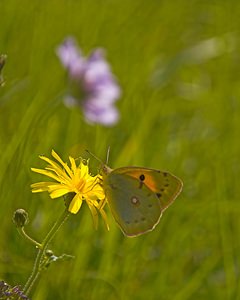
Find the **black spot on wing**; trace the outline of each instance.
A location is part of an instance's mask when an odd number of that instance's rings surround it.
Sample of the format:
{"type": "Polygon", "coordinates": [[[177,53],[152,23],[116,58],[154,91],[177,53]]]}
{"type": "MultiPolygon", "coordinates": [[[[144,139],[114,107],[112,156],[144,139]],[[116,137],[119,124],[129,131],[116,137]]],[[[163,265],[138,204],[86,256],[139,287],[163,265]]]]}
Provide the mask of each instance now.
{"type": "Polygon", "coordinates": [[[140,190],[144,184],[145,183],[143,183],[145,179],[145,175],[143,174],[142,173],[139,177],[140,182],[139,186],[140,190]]]}

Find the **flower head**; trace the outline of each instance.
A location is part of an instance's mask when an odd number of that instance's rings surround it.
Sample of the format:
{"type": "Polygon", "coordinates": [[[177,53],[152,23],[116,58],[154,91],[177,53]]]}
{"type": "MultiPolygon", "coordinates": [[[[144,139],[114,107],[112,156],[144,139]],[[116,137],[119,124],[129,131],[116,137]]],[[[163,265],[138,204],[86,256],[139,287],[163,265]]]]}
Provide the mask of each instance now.
{"type": "Polygon", "coordinates": [[[92,214],[95,225],[97,226],[98,220],[98,215],[97,211],[98,209],[108,227],[105,211],[103,210],[105,203],[105,195],[101,185],[98,182],[102,179],[100,175],[93,176],[89,174],[88,161],[81,159],[78,167],[75,160],[69,156],[70,166],[62,160],[56,152],[52,149],[52,155],[55,160],[50,159],[44,156],[40,156],[41,159],[48,163],[48,166],[43,169],[31,168],[32,171],[44,175],[53,179],[53,182],[42,182],[31,184],[33,194],[34,193],[47,191],[52,199],[66,195],[71,196],[70,202],[68,208],[69,212],[76,214],[81,207],[83,201],[85,200],[92,214]]]}
{"type": "Polygon", "coordinates": [[[29,221],[28,217],[28,213],[23,209],[17,209],[14,213],[13,217],[13,221],[15,225],[19,228],[21,228],[25,226],[29,221]]]}
{"type": "Polygon", "coordinates": [[[112,75],[110,67],[105,59],[103,49],[97,49],[87,58],[83,57],[81,52],[76,45],[74,40],[72,38],[68,38],[57,48],[57,53],[64,67],[67,69],[70,80],[76,84],[78,89],[78,96],[67,96],[64,103],[68,106],[80,106],[83,110],[86,120],[93,123],[99,123],[105,125],[113,125],[118,121],[119,115],[117,110],[114,105],[116,101],[120,96],[120,89],[113,74],[112,75]]]}
{"type": "Polygon", "coordinates": [[[26,300],[30,299],[28,297],[24,295],[19,286],[15,286],[13,287],[8,284],[4,281],[1,280],[0,283],[0,299],[11,299],[15,300],[14,299],[18,300],[22,299],[26,300]]]}

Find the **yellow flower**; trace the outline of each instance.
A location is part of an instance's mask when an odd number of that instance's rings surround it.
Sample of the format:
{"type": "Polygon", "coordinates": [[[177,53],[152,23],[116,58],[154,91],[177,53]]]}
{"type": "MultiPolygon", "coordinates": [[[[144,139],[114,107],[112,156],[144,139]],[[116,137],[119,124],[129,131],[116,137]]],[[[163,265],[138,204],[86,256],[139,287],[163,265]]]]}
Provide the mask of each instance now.
{"type": "Polygon", "coordinates": [[[44,156],[40,156],[40,158],[48,163],[48,165],[45,169],[31,168],[32,171],[49,177],[55,180],[55,182],[40,182],[32,184],[31,187],[33,193],[48,191],[51,198],[56,198],[72,193],[74,195],[70,202],[68,209],[70,213],[76,214],[81,207],[83,200],[85,200],[92,214],[95,226],[97,228],[98,220],[98,210],[103,218],[108,229],[108,224],[106,214],[103,208],[106,202],[105,199],[105,195],[102,187],[99,183],[101,180],[101,175],[93,176],[89,174],[88,161],[81,159],[79,164],[77,167],[75,159],[69,156],[70,168],[67,163],[64,163],[57,153],[52,149],[52,155],[55,161],[44,156]]]}

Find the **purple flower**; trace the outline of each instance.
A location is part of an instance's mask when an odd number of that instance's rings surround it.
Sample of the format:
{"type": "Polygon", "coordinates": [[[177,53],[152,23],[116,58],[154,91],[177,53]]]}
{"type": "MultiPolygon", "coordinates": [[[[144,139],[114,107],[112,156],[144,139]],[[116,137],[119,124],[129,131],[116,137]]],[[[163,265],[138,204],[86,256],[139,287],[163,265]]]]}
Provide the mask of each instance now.
{"type": "Polygon", "coordinates": [[[112,75],[110,67],[105,59],[103,49],[97,49],[87,58],[83,57],[80,50],[76,45],[74,39],[68,38],[57,48],[57,53],[64,67],[67,69],[70,80],[77,86],[78,95],[76,96],[68,95],[65,99],[65,103],[68,107],[77,106],[82,107],[86,120],[92,123],[99,123],[107,126],[115,124],[119,118],[119,113],[114,105],[120,96],[120,89],[113,74],[112,75]]]}
{"type": "Polygon", "coordinates": [[[19,286],[15,286],[13,287],[8,284],[4,281],[1,280],[0,283],[0,299],[16,299],[31,300],[26,296],[24,295],[19,286]]]}

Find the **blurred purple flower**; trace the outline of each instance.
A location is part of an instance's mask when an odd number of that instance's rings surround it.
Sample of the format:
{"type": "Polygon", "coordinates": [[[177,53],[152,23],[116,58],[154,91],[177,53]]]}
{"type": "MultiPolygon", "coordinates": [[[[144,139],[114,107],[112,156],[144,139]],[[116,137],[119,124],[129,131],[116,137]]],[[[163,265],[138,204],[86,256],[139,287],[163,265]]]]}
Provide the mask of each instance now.
{"type": "Polygon", "coordinates": [[[19,299],[27,300],[31,300],[26,296],[24,295],[19,286],[15,286],[13,287],[6,283],[5,281],[1,280],[0,283],[0,299],[13,299],[11,300],[16,299],[21,300],[19,299]]]}
{"type": "Polygon", "coordinates": [[[86,120],[93,123],[99,123],[105,125],[113,125],[119,120],[119,114],[114,105],[120,96],[121,91],[111,70],[109,65],[105,59],[103,50],[97,49],[87,58],[83,57],[73,38],[68,38],[57,48],[57,53],[64,67],[67,69],[70,80],[76,84],[77,84],[78,95],[77,97],[69,95],[65,98],[65,104],[70,107],[75,106],[80,106],[83,110],[86,120]]]}

